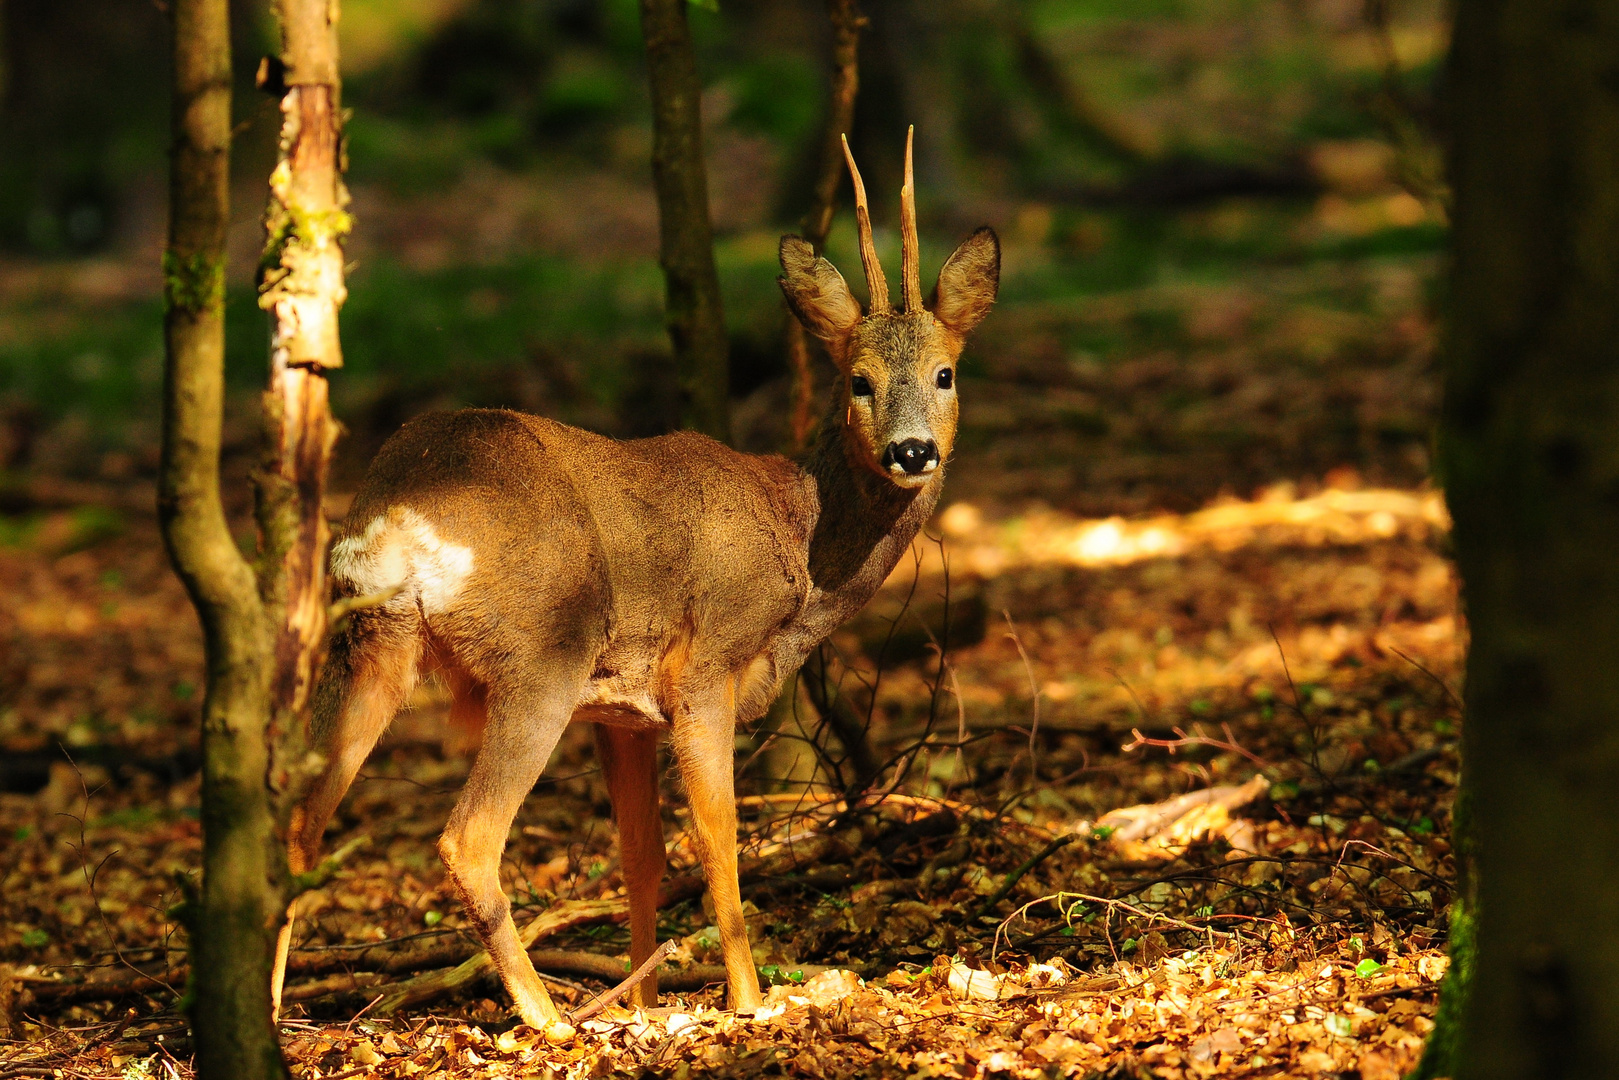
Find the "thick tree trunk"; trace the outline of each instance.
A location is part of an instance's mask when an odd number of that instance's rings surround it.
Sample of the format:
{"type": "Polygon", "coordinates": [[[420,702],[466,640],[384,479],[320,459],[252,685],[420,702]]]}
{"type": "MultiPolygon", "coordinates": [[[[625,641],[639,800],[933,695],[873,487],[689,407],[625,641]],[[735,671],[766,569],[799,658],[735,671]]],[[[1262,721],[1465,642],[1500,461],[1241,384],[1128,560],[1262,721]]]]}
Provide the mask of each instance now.
{"type": "Polygon", "coordinates": [[[273,934],[280,917],[274,814],[268,784],[267,724],[272,642],[252,567],[240,553],[225,518],[219,491],[219,453],[223,401],[224,271],[231,122],[231,70],[227,0],[174,0],[174,91],[170,234],[164,258],[166,362],[159,513],[169,554],[198,611],[206,639],[207,685],[203,709],[203,879],[190,920],[194,956],[191,1010],[198,1076],[208,1080],[250,1080],[286,1076],[270,1015],[268,978],[273,934]]]}
{"type": "MultiPolygon", "coordinates": [[[[819,251],[823,248],[833,220],[837,193],[843,174],[844,163],[841,139],[852,128],[855,103],[858,92],[858,51],[860,30],[866,23],[855,0],[826,0],[833,36],[831,85],[812,203],[802,222],[802,235],[819,251]]],[[[817,421],[813,376],[807,337],[802,325],[789,311],[786,317],[787,351],[792,380],[790,423],[791,451],[802,452],[810,443],[817,421]]]]}
{"type": "Polygon", "coordinates": [[[1455,234],[1443,463],[1471,632],[1464,742],[1477,847],[1477,961],[1461,1044],[1460,1078],[1607,1076],[1619,1054],[1619,820],[1613,794],[1619,787],[1619,567],[1612,548],[1619,531],[1619,105],[1611,73],[1619,48],[1619,5],[1578,0],[1500,0],[1458,4],[1451,68],[1455,234]]]}
{"type": "Polygon", "coordinates": [[[688,0],[639,0],[654,116],[653,174],[660,210],[660,259],[666,282],[666,321],[676,360],[683,426],[728,442],[730,436],[728,343],[714,255],[700,117],[701,89],[687,16],[688,0]]]}

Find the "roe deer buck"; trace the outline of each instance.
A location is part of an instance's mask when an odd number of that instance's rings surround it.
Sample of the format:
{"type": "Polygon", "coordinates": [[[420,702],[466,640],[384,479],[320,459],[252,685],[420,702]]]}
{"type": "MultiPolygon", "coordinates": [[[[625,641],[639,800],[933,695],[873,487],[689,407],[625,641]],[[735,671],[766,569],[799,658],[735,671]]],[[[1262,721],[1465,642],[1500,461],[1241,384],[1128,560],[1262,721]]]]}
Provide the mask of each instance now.
{"type": "MultiPolygon", "coordinates": [[[[655,762],[659,736],[670,733],[718,923],[732,1008],[751,1009],[762,1001],[738,889],[733,765],[735,724],[758,717],[813,647],[870,600],[935,507],[958,423],[954,369],[967,333],[986,316],[998,288],[1000,251],[994,232],[980,228],[947,259],[928,304],[920,287],[909,137],[902,195],[903,310],[893,311],[874,245],[864,188],[845,141],[870,306],[864,315],[839,272],[798,236],[782,238],[780,284],[797,318],[824,342],[840,373],[817,443],[802,462],[740,453],[693,432],[620,442],[533,416],[486,409],[425,416],[406,424],[379,452],[356,496],[330,558],[337,590],[354,597],[400,590],[378,606],[359,611],[336,638],[316,695],[313,736],[325,755],[324,771],[293,816],[289,862],[296,873],[315,864],[325,826],[359,768],[421,674],[436,672],[449,683],[453,717],[485,722],[485,739],[438,846],[470,918],[524,1022],[542,1028],[559,1016],[520,941],[497,873],[510,825],[569,722],[592,722],[620,839],[634,966],[654,951],[657,893],[666,863],[655,762]]],[[[290,925],[283,931],[274,975],[278,1000],[290,925]]],[[[637,988],[642,1004],[656,1002],[655,976],[637,988]]]]}

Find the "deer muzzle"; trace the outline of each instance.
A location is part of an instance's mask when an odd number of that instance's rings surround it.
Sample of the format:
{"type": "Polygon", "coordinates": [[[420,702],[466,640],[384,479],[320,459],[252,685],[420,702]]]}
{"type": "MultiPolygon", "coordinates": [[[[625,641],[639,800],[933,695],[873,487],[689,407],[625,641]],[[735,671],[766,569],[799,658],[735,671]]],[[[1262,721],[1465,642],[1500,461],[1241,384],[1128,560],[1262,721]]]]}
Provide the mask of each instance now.
{"type": "Polygon", "coordinates": [[[940,459],[936,443],[932,439],[908,438],[890,443],[885,450],[880,463],[895,479],[927,476],[937,468],[940,459]]]}

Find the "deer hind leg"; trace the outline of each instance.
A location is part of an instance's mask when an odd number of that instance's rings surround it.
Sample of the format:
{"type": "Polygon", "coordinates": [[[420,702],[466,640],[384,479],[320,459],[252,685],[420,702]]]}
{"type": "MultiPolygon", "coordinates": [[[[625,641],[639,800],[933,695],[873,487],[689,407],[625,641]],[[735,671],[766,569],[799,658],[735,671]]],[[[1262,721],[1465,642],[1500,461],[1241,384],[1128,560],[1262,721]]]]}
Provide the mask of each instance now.
{"type": "Polygon", "coordinates": [[[495,688],[489,693],[487,731],[462,795],[452,812],[438,847],[465,909],[524,1023],[541,1029],[561,1017],[521,943],[498,872],[513,818],[546,765],[576,705],[582,680],[555,680],[544,690],[495,688]]]}
{"type": "MultiPolygon", "coordinates": [[[[336,641],[316,692],[310,740],[325,757],[324,768],[291,816],[288,858],[289,870],[295,874],[310,870],[317,861],[325,828],[363,763],[415,684],[421,655],[420,624],[414,615],[381,612],[361,614],[356,624],[336,641]]],[[[295,899],[280,930],[272,973],[272,1008],[278,1013],[296,906],[295,899]]]]}
{"type": "Polygon", "coordinates": [[[729,1004],[733,1010],[749,1011],[763,1003],[742,907],[737,866],[737,821],[734,772],[735,723],[734,697],[728,690],[723,701],[710,707],[687,709],[675,722],[674,739],[679,767],[687,794],[705,879],[715,908],[728,984],[729,1004]]]}
{"type": "MultiPolygon", "coordinates": [[[[595,736],[619,836],[622,871],[629,900],[632,970],[649,958],[655,947],[658,891],[666,869],[666,849],[660,812],[657,778],[657,731],[596,726],[595,736]]],[[[655,971],[637,987],[638,1003],[649,1008],[657,1004],[657,975],[655,971]]]]}

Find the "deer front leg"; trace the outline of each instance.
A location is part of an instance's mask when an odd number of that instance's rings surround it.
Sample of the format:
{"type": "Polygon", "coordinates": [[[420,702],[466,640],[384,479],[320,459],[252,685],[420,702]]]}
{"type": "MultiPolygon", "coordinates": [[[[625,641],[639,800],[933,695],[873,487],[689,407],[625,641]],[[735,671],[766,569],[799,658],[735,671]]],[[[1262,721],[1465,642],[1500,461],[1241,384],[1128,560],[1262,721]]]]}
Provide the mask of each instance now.
{"type": "MultiPolygon", "coordinates": [[[[656,945],[658,890],[666,868],[666,850],[660,812],[657,778],[657,732],[596,726],[596,741],[618,831],[623,879],[628,893],[632,970],[649,958],[656,945]]],[[[655,970],[635,990],[637,1002],[648,1009],[657,1005],[657,974],[655,970]]]]}
{"type": "MultiPolygon", "coordinates": [[[[313,869],[318,863],[325,829],[370,752],[415,684],[420,656],[419,627],[409,618],[373,616],[369,634],[350,633],[337,639],[317,695],[312,737],[326,758],[325,767],[290,817],[288,871],[295,875],[313,869]]],[[[294,899],[280,928],[271,975],[272,1016],[278,1017],[298,900],[294,899]]]]}
{"type": "Polygon", "coordinates": [[[687,794],[705,879],[715,908],[727,978],[730,1008],[749,1012],[763,1003],[742,907],[737,867],[737,822],[734,775],[735,718],[731,707],[689,711],[675,723],[674,738],[678,761],[687,794]]]}
{"type": "Polygon", "coordinates": [[[541,774],[572,712],[572,696],[562,708],[553,701],[539,702],[530,697],[515,701],[491,694],[488,733],[440,841],[439,850],[467,912],[523,1022],[541,1031],[561,1017],[523,948],[498,874],[511,824],[524,799],[541,774]]]}

